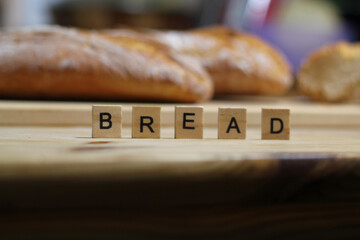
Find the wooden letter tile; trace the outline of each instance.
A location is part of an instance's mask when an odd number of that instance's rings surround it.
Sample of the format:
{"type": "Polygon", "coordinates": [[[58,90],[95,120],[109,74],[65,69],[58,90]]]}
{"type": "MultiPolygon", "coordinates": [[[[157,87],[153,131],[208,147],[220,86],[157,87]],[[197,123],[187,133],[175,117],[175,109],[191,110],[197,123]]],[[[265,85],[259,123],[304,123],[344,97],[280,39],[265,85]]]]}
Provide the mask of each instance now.
{"type": "Polygon", "coordinates": [[[135,138],[160,138],[160,117],[161,107],[153,106],[134,106],[132,109],[132,137],[135,138]]]}
{"type": "Polygon", "coordinates": [[[289,140],[290,138],[290,110],[288,109],[279,109],[273,108],[275,109],[268,108],[270,109],[263,108],[262,111],[262,139],[270,139],[285,140],[289,140]]]}
{"type": "Polygon", "coordinates": [[[246,120],[247,122],[246,113],[246,108],[219,108],[218,113],[218,138],[221,139],[245,139],[246,137],[246,120]]]}
{"type": "Polygon", "coordinates": [[[203,137],[203,107],[184,107],[176,106],[175,109],[175,138],[180,139],[202,139],[203,137]]]}
{"type": "Polygon", "coordinates": [[[121,138],[122,120],[122,110],[121,106],[111,105],[93,105],[92,110],[92,138],[121,138]]]}

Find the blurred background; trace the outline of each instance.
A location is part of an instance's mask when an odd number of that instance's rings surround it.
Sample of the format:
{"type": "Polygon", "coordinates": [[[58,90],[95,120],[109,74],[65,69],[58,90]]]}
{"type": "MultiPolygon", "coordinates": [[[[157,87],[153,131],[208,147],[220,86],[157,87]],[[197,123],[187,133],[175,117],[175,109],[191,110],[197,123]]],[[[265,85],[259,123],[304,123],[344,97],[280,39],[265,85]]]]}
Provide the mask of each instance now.
{"type": "Polygon", "coordinates": [[[281,49],[290,60],[295,70],[299,67],[300,63],[309,52],[327,43],[342,40],[355,41],[360,39],[360,1],[346,0],[0,0],[0,26],[6,28],[52,24],[94,29],[105,28],[114,28],[122,26],[139,27],[163,29],[182,30],[217,24],[227,25],[236,29],[254,33],[281,49]]]}

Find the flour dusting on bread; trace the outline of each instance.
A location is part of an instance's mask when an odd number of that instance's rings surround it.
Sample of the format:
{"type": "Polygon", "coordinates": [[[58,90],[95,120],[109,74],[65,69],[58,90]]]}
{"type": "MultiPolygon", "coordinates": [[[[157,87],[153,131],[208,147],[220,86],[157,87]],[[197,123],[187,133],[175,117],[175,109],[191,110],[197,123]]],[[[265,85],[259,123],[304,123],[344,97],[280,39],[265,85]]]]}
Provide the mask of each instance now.
{"type": "Polygon", "coordinates": [[[293,79],[290,67],[285,58],[280,52],[256,37],[252,35],[237,32],[225,27],[207,27],[209,28],[199,29],[188,31],[154,31],[121,29],[108,31],[107,34],[115,36],[123,36],[130,35],[157,41],[171,49],[183,54],[196,58],[209,73],[215,85],[215,92],[221,94],[227,93],[264,94],[280,94],[285,92],[293,85],[293,79]]]}
{"type": "MultiPolygon", "coordinates": [[[[89,79],[89,84],[92,84],[90,78],[95,81],[94,86],[104,83],[103,87],[112,85],[111,94],[115,95],[115,89],[119,90],[118,99],[129,97],[159,99],[165,98],[171,100],[195,101],[207,99],[212,96],[212,84],[206,72],[202,70],[200,64],[196,62],[186,64],[171,52],[135,38],[125,37],[114,39],[96,33],[59,27],[43,27],[45,28],[5,31],[0,36],[0,72],[6,73],[6,77],[0,77],[0,91],[7,91],[1,83],[6,81],[13,76],[20,82],[37,81],[29,79],[21,78],[21,74],[40,77],[43,85],[59,84],[55,74],[63,74],[68,77],[61,80],[65,82],[70,78],[78,79],[82,76],[89,79]],[[144,88],[148,83],[149,87],[146,94],[144,88]],[[137,92],[135,84],[142,90],[137,92]],[[152,92],[150,85],[156,88],[152,92]],[[188,100],[185,94],[189,94],[188,100]],[[128,83],[129,88],[125,89],[128,83]],[[50,74],[54,75],[52,79],[50,74]]],[[[87,86],[81,86],[82,92],[87,86]]],[[[91,90],[88,96],[92,96],[91,90]]],[[[45,91],[40,93],[46,95],[45,91]]]]}

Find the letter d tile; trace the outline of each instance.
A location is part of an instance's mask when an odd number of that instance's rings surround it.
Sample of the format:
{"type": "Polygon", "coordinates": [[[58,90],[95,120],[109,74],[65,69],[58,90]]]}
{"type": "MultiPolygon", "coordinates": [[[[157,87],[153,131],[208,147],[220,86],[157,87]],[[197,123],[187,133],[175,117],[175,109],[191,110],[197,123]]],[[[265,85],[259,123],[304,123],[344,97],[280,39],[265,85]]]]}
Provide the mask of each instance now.
{"type": "Polygon", "coordinates": [[[286,140],[290,140],[290,110],[288,109],[265,108],[264,108],[262,110],[262,139],[286,140]]]}
{"type": "Polygon", "coordinates": [[[121,106],[113,105],[92,105],[92,138],[121,138],[122,120],[122,110],[121,106]]]}

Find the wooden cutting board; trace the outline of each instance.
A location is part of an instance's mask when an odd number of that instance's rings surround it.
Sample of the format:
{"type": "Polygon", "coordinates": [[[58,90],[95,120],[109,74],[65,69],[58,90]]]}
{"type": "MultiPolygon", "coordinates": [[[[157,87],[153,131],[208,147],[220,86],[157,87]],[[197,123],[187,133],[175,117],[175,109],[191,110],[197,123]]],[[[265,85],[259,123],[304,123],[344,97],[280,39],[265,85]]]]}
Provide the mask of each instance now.
{"type": "Polygon", "coordinates": [[[187,238],[206,239],[231,238],[254,239],[287,239],[296,237],[317,238],[359,236],[360,216],[360,104],[315,104],[298,97],[283,98],[252,98],[215,101],[202,104],[205,108],[204,140],[174,140],[173,117],[174,104],[158,104],[163,107],[161,139],[131,139],[129,123],[132,103],[118,103],[124,106],[124,139],[91,139],[91,103],[0,101],[0,209],[6,210],[0,217],[0,234],[9,235],[23,231],[30,234],[57,233],[62,233],[67,239],[75,231],[82,236],[114,236],[132,239],[180,239],[187,238]],[[243,106],[248,108],[247,140],[216,140],[217,110],[218,106],[243,106]],[[291,137],[289,141],[260,139],[260,112],[262,107],[289,107],[291,111],[291,137]]]}
{"type": "MultiPolygon", "coordinates": [[[[217,166],[232,169],[232,164],[241,164],[243,160],[270,160],[258,165],[253,162],[255,170],[257,165],[261,170],[270,163],[271,167],[279,159],[357,159],[360,155],[360,104],[322,104],[309,102],[299,97],[276,98],[272,97],[248,97],[245,102],[243,99],[221,100],[203,103],[205,126],[203,140],[184,140],[174,139],[174,104],[155,104],[162,106],[162,126],[161,139],[131,139],[130,129],[131,117],[131,106],[138,103],[120,103],[124,108],[124,127],[122,139],[91,139],[91,107],[93,103],[0,101],[0,167],[0,179],[12,178],[68,176],[83,177],[90,175],[109,177],[114,175],[118,178],[154,177],[155,178],[176,176],[190,173],[195,176],[203,174],[210,162],[217,166]],[[219,106],[240,106],[248,108],[248,127],[246,140],[217,140],[217,110],[219,106]],[[288,107],[291,111],[291,141],[261,140],[260,117],[261,107],[288,107]],[[79,165],[82,171],[77,171],[79,165]],[[164,171],[158,170],[164,167],[164,171]],[[106,173],[114,171],[114,174],[106,173]]],[[[246,171],[242,174],[253,174],[246,171]]]]}

